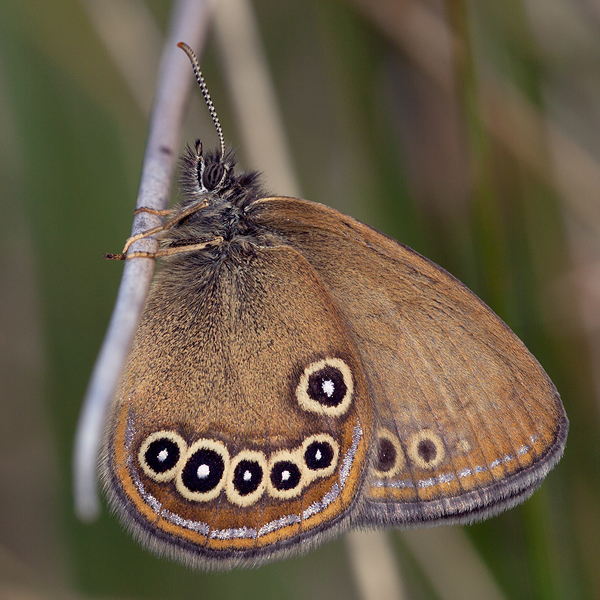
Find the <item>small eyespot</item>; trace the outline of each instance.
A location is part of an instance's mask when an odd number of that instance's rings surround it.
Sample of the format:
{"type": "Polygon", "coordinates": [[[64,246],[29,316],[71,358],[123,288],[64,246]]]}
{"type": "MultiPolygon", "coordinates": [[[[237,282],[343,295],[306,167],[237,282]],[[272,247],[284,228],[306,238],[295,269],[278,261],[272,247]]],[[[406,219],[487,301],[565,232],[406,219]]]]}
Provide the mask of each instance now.
{"type": "Polygon", "coordinates": [[[405,464],[404,454],[400,445],[398,438],[386,429],[381,429],[378,433],[377,447],[374,467],[376,475],[380,477],[389,477],[395,475],[405,464]]]}
{"type": "Polygon", "coordinates": [[[201,439],[193,444],[188,450],[183,468],[177,473],[176,482],[177,489],[186,499],[194,501],[207,501],[216,498],[224,485],[225,477],[230,461],[227,449],[221,442],[209,439],[201,439]]]}
{"type": "Polygon", "coordinates": [[[301,461],[297,452],[282,451],[275,454],[271,459],[269,463],[269,475],[267,486],[270,495],[279,499],[288,499],[299,495],[301,491],[307,483],[307,478],[301,461]]]}
{"type": "Polygon", "coordinates": [[[308,477],[313,479],[319,477],[327,477],[333,473],[337,465],[339,454],[339,446],[332,437],[326,434],[319,434],[308,437],[304,442],[302,448],[302,454],[308,477]]]}
{"type": "Polygon", "coordinates": [[[208,191],[212,191],[220,185],[225,171],[225,168],[222,162],[211,162],[206,165],[202,171],[201,182],[203,188],[208,191]]]}
{"type": "Polygon", "coordinates": [[[339,416],[347,412],[352,399],[354,386],[351,370],[345,362],[337,358],[329,358],[313,363],[306,368],[299,382],[296,393],[299,404],[304,410],[328,416],[339,416]]]}
{"type": "Polygon", "coordinates": [[[457,452],[462,453],[466,453],[470,452],[471,448],[471,445],[469,441],[465,439],[460,439],[457,444],[456,447],[457,452]]]}
{"type": "Polygon", "coordinates": [[[229,501],[240,506],[248,506],[254,503],[262,496],[267,484],[267,479],[268,467],[266,458],[264,454],[260,452],[244,450],[237,455],[232,461],[228,474],[226,486],[226,491],[229,501]]]}
{"type": "Polygon", "coordinates": [[[287,491],[296,488],[300,482],[301,476],[302,474],[300,468],[293,462],[284,460],[280,460],[274,464],[271,470],[270,477],[272,485],[279,491],[287,491]]]}
{"type": "Polygon", "coordinates": [[[187,447],[186,443],[180,435],[172,431],[159,431],[148,436],[142,444],[138,453],[138,461],[143,470],[146,475],[155,481],[160,482],[171,480],[175,475],[182,459],[186,452],[187,447]]]}
{"type": "Polygon", "coordinates": [[[236,489],[241,496],[246,496],[256,491],[262,482],[264,477],[264,472],[262,467],[258,462],[250,460],[242,460],[236,465],[232,479],[234,488],[236,489]]]}
{"type": "Polygon", "coordinates": [[[441,463],[445,456],[445,451],[443,443],[440,437],[434,432],[427,429],[423,429],[412,435],[407,444],[407,449],[408,455],[415,465],[425,469],[432,469],[441,463]]]}

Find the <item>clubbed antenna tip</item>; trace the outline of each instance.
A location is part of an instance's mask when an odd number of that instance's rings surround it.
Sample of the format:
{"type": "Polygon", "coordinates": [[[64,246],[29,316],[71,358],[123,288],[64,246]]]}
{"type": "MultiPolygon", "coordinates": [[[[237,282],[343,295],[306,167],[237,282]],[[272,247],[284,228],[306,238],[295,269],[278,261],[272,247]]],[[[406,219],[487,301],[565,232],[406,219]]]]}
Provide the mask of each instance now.
{"type": "Polygon", "coordinates": [[[187,54],[190,60],[197,80],[214,124],[220,141],[221,153],[222,160],[224,158],[225,150],[224,138],[222,128],[212,101],[206,84],[203,76],[196,56],[192,49],[184,42],[179,42],[177,45],[187,54]]]}

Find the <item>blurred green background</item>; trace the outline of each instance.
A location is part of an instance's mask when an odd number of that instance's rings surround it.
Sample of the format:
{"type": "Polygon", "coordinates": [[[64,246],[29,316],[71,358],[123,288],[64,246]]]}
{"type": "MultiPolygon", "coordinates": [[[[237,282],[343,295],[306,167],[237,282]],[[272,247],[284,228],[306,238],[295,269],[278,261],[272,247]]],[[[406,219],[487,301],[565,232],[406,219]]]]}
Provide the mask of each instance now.
{"type": "MultiPolygon", "coordinates": [[[[595,0],[346,0],[255,0],[253,8],[303,197],[336,207],[374,226],[441,264],[481,296],[530,347],[560,390],[571,424],[565,457],[528,503],[487,522],[463,529],[477,557],[506,599],[600,598],[600,4],[595,0]]],[[[335,541],[308,555],[249,571],[214,574],[197,573],[142,551],[107,512],[92,526],[78,522],[73,513],[71,463],[73,435],[82,399],[114,303],[122,266],[101,260],[104,252],[118,251],[129,234],[143,154],[152,87],[171,6],[161,0],[1,0],[0,17],[0,363],[0,598],[360,598],[344,541],[335,541]],[[137,72],[138,79],[124,76],[109,37],[137,36],[148,68],[137,72]]],[[[408,598],[448,598],[416,551],[420,531],[408,536],[395,532],[390,537],[408,598]]],[[[201,62],[229,143],[238,146],[242,164],[249,165],[224,77],[219,46],[210,31],[201,62]]],[[[181,140],[216,140],[206,113],[195,102],[181,140]]],[[[451,557],[442,543],[436,550],[451,557]]]]}

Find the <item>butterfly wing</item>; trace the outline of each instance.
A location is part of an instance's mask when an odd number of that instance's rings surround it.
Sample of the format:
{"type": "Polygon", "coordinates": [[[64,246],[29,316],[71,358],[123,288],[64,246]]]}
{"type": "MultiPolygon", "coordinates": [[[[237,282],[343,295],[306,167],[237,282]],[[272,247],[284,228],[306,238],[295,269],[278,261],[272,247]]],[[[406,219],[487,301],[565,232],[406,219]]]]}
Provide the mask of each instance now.
{"type": "Polygon", "coordinates": [[[153,550],[174,556],[194,566],[221,568],[254,564],[287,553],[304,550],[344,525],[366,477],[366,462],[373,435],[373,413],[360,359],[333,300],[307,261],[291,247],[270,247],[231,259],[208,261],[181,254],[169,259],[156,276],[113,409],[107,430],[103,462],[104,479],[112,505],[135,534],[153,550]]]}
{"type": "Polygon", "coordinates": [[[483,302],[447,272],[415,252],[354,219],[316,203],[289,198],[264,198],[252,204],[248,215],[251,220],[278,233],[311,263],[342,314],[363,363],[376,414],[376,429],[372,463],[362,505],[354,520],[359,524],[393,524],[409,526],[420,523],[472,521],[503,510],[531,494],[562,454],[569,425],[557,392],[541,366],[509,328],[483,302]]]}

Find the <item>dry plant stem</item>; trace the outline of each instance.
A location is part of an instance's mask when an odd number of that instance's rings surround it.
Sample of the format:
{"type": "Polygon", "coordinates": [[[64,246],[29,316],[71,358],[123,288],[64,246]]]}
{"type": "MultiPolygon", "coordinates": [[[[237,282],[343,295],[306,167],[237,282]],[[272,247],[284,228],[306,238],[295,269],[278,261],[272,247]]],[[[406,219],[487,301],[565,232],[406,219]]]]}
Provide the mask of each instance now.
{"type": "Polygon", "coordinates": [[[163,34],[144,0],[79,0],[85,9],[96,34],[110,57],[116,70],[120,72],[123,79],[144,118],[148,119],[151,112],[153,95],[156,87],[157,72],[163,41],[163,34]]]}
{"type": "Polygon", "coordinates": [[[403,531],[402,535],[404,542],[425,573],[439,600],[508,600],[495,580],[493,575],[462,527],[446,527],[403,531]]]}
{"type": "Polygon", "coordinates": [[[284,195],[302,197],[284,129],[273,82],[271,77],[252,4],[249,0],[220,0],[214,3],[214,31],[226,77],[242,138],[242,148],[251,168],[264,172],[272,189],[284,195]]]}
{"type": "Polygon", "coordinates": [[[356,530],[349,532],[346,536],[346,543],[355,583],[361,600],[407,600],[408,596],[404,587],[397,559],[392,545],[390,532],[376,530],[364,531],[356,530]]]}
{"type": "MultiPolygon", "coordinates": [[[[209,4],[203,0],[177,0],[174,4],[171,24],[162,58],[137,202],[137,208],[150,208],[135,215],[132,236],[160,225],[158,216],[148,213],[164,210],[168,202],[176,157],[179,147],[179,137],[185,104],[192,82],[186,57],[176,46],[179,41],[186,40],[197,49],[202,47],[207,26],[209,4]]],[[[97,490],[97,464],[103,428],[109,405],[114,395],[134,335],[150,284],[155,264],[154,259],[140,258],[125,262],[122,280],[113,314],[86,393],[76,435],[74,454],[74,478],[75,510],[80,519],[90,522],[99,516],[100,508],[97,490]]],[[[158,244],[151,237],[135,241],[132,251],[156,254],[158,244]]]]}

